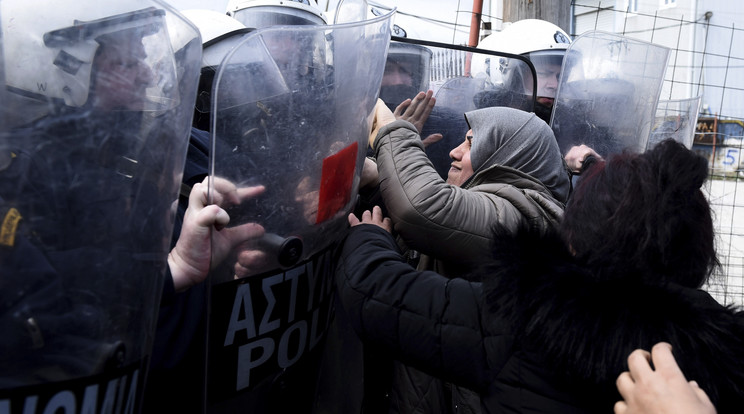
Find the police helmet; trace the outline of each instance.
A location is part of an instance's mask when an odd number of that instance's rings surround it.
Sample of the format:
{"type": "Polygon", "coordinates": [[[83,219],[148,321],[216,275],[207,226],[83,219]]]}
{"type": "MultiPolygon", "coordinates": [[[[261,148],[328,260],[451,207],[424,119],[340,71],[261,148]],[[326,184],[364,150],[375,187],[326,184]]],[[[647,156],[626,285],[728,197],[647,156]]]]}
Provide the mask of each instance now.
{"type": "Polygon", "coordinates": [[[231,16],[249,28],[259,29],[265,27],[281,25],[327,25],[327,18],[315,0],[229,0],[227,7],[227,15],[231,16]]]}

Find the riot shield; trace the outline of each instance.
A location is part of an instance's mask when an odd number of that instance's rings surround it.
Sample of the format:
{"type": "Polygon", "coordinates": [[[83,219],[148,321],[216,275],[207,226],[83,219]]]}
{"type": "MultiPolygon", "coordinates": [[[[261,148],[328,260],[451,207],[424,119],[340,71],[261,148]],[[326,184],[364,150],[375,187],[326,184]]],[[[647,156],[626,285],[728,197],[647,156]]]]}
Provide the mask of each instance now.
{"type": "MultiPolygon", "coordinates": [[[[261,29],[249,35],[225,57],[215,78],[210,179],[228,181],[239,188],[260,185],[266,190],[258,197],[225,206],[231,218],[229,231],[247,223],[259,223],[266,232],[262,238],[241,240],[227,259],[213,257],[213,267],[220,262],[211,279],[207,383],[207,407],[210,412],[231,412],[238,407],[259,412],[308,412],[314,388],[321,341],[331,316],[333,262],[331,258],[332,244],[346,233],[348,214],[355,203],[373,111],[381,80],[390,33],[391,14],[370,20],[330,26],[286,26],[261,29]]],[[[216,185],[209,188],[213,200],[221,199],[216,185]]]]}
{"type": "Polygon", "coordinates": [[[0,208],[2,212],[0,318],[3,337],[0,358],[0,411],[11,413],[72,412],[138,412],[166,269],[173,220],[171,206],[177,197],[186,149],[200,59],[198,32],[169,6],[156,1],[135,0],[124,3],[76,0],[34,3],[10,0],[2,2],[3,71],[6,77],[4,107],[6,119],[0,130],[0,153],[5,160],[0,171],[0,208]]]}
{"type": "Polygon", "coordinates": [[[645,150],[653,122],[669,54],[669,48],[615,34],[593,31],[583,34],[573,41],[566,52],[551,121],[561,151],[565,154],[572,146],[586,144],[604,157],[627,149],[638,152],[645,150]]]}
{"type": "Polygon", "coordinates": [[[650,149],[658,143],[666,139],[673,139],[691,149],[693,142],[701,100],[701,96],[691,98],[674,100],[663,100],[659,102],[656,112],[655,120],[651,130],[648,143],[646,149],[650,149]]]}
{"type": "Polygon", "coordinates": [[[436,104],[421,132],[422,139],[434,133],[442,133],[443,139],[427,147],[426,152],[440,176],[446,180],[451,162],[449,152],[463,141],[468,128],[464,116],[465,112],[483,107],[506,106],[531,112],[534,108],[535,96],[535,69],[527,58],[511,54],[404,38],[393,37],[390,46],[379,96],[392,111],[406,99],[413,98],[418,92],[430,89],[435,92],[436,104]]]}

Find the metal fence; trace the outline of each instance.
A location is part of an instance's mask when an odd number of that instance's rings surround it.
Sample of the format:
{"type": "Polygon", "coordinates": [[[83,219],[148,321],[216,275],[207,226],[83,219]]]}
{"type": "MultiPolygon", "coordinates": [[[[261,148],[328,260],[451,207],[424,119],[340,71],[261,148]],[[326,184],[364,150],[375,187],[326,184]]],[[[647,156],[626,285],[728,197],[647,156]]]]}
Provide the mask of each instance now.
{"type": "Polygon", "coordinates": [[[464,76],[464,71],[467,52],[461,50],[449,49],[435,49],[433,52],[430,76],[430,82],[435,84],[443,80],[459,76],[464,76]]]}
{"type": "MultiPolygon", "coordinates": [[[[706,288],[720,303],[744,305],[744,186],[742,164],[742,143],[744,139],[744,48],[740,47],[744,38],[744,30],[737,28],[735,23],[715,24],[714,16],[726,16],[726,10],[700,10],[700,2],[680,0],[669,1],[675,7],[665,8],[659,7],[660,2],[618,1],[600,1],[585,0],[571,2],[574,13],[573,38],[587,30],[599,30],[617,33],[669,47],[672,51],[660,99],[664,100],[679,99],[701,96],[702,103],[693,150],[707,157],[710,165],[710,175],[704,189],[709,198],[715,221],[719,258],[723,265],[706,288]],[[618,9],[617,4],[626,3],[626,9],[618,9]],[[645,11],[639,4],[650,7],[645,11]]],[[[733,2],[718,2],[709,5],[734,7],[733,2]]]]}

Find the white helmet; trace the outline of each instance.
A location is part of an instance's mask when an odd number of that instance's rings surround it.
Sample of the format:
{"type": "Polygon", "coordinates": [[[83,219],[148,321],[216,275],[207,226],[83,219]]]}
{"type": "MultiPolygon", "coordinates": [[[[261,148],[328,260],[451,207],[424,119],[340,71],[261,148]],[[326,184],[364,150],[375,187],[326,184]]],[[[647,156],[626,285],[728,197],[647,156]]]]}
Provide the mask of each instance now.
{"type": "Polygon", "coordinates": [[[538,66],[549,63],[560,65],[566,50],[571,42],[568,34],[559,27],[547,21],[536,19],[524,19],[508,25],[502,30],[486,37],[478,44],[478,48],[526,56],[539,71],[538,66]]]}
{"type": "Polygon", "coordinates": [[[522,55],[543,51],[565,51],[571,41],[567,33],[557,26],[552,23],[543,20],[535,19],[525,19],[509,24],[502,30],[486,37],[478,44],[478,48],[522,55]]]}
{"type": "Polygon", "coordinates": [[[182,14],[194,24],[198,29],[201,35],[203,48],[202,61],[202,68],[218,66],[222,60],[227,54],[239,41],[242,35],[251,31],[246,26],[237,20],[225,14],[213,10],[203,9],[189,9],[182,11],[182,14]]]}
{"type": "MultiPolygon", "coordinates": [[[[478,48],[524,56],[530,60],[534,67],[538,77],[537,82],[537,101],[536,112],[540,109],[539,115],[548,122],[554,98],[557,91],[559,77],[562,63],[566,50],[571,42],[568,34],[559,27],[549,22],[536,19],[525,19],[510,24],[500,31],[487,36],[479,43],[478,48]]],[[[510,71],[508,59],[501,59],[499,63],[499,69],[505,83],[533,82],[531,75],[522,71],[510,71]]]]}
{"type": "Polygon", "coordinates": [[[265,27],[280,25],[327,25],[327,18],[318,5],[316,0],[229,0],[227,7],[227,15],[236,19],[249,28],[258,29],[265,27]]]}

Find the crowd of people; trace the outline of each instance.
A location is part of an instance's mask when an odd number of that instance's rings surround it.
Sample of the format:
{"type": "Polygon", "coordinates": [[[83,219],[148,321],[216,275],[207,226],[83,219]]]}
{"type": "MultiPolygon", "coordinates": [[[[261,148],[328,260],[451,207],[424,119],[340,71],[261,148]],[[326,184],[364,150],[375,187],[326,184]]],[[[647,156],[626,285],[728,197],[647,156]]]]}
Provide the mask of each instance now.
{"type": "MultiPolygon", "coordinates": [[[[86,18],[15,19],[3,16],[6,109],[0,139],[0,175],[0,206],[5,217],[0,238],[4,274],[0,324],[5,330],[0,406],[28,412],[80,407],[151,412],[596,413],[736,413],[744,402],[744,316],[738,308],[721,305],[701,288],[719,267],[711,209],[701,189],[708,175],[707,161],[671,138],[644,152],[627,150],[602,156],[584,144],[562,154],[550,124],[561,60],[571,40],[556,26],[544,50],[519,51],[534,65],[537,89],[532,108],[484,105],[481,94],[472,110],[463,111],[457,144],[448,139],[451,131],[433,131],[431,119],[439,117],[436,96],[426,83],[427,54],[421,46],[392,47],[413,60],[383,60],[389,39],[378,30],[360,30],[367,38],[345,42],[346,25],[333,34],[303,30],[261,31],[283,22],[325,28],[327,18],[309,3],[267,11],[231,3],[226,14],[184,13],[189,19],[146,0],[116,10],[91,6],[86,18]],[[360,48],[359,40],[379,62],[341,62],[338,55],[360,48]],[[32,51],[51,68],[37,73],[19,58],[23,46],[32,51]],[[450,145],[446,169],[429,149],[450,145]],[[359,72],[371,90],[338,77],[359,72]],[[290,154],[301,147],[308,150],[294,166],[290,154]],[[316,135],[315,124],[340,134],[316,135]],[[44,44],[22,43],[29,34],[44,44]]],[[[512,69],[510,76],[527,86],[533,74],[512,69]]],[[[389,15],[368,20],[388,31],[389,15]]]]}

